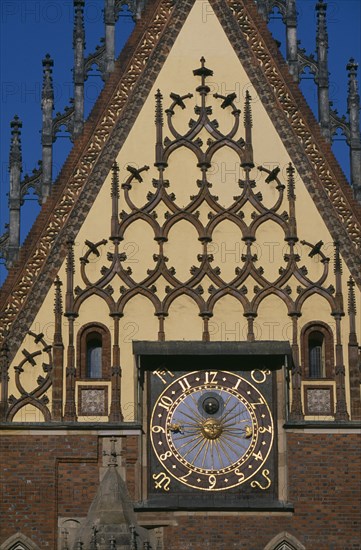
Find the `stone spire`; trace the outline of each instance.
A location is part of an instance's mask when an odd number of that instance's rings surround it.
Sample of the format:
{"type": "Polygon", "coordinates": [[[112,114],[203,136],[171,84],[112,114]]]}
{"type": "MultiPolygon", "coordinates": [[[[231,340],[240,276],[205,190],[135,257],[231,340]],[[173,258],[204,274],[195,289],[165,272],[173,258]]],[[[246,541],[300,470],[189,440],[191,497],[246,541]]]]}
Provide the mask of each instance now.
{"type": "Polygon", "coordinates": [[[244,161],[242,163],[242,167],[253,167],[254,165],[253,157],[252,134],[253,120],[252,122],[251,95],[247,89],[245,94],[244,113],[244,118],[245,140],[245,151],[246,153],[244,161]]]}
{"type": "Polygon", "coordinates": [[[361,403],[360,390],[361,374],[359,366],[359,348],[356,330],[356,306],[355,283],[351,276],[350,277],[347,283],[348,287],[348,305],[349,327],[348,356],[349,369],[351,414],[353,420],[359,420],[361,417],[361,403]]]}
{"type": "Polygon", "coordinates": [[[119,167],[115,161],[112,166],[112,173],[111,192],[112,206],[111,229],[111,240],[117,240],[119,220],[118,222],[119,212],[118,204],[119,198],[119,167]]]}
{"type": "Polygon", "coordinates": [[[349,141],[350,151],[351,177],[351,184],[353,188],[355,198],[361,202],[361,146],[360,123],[360,97],[358,92],[357,73],[358,64],[351,58],[346,67],[348,74],[348,97],[347,101],[350,127],[350,143],[349,141]]]}
{"type": "Polygon", "coordinates": [[[322,133],[329,142],[331,140],[330,125],[329,87],[328,58],[328,36],[326,22],[326,12],[327,6],[323,0],[319,0],[316,6],[317,16],[317,34],[316,39],[317,51],[318,73],[316,81],[318,88],[318,104],[319,120],[322,133]]]}
{"type": "Polygon", "coordinates": [[[85,40],[84,17],[84,0],[74,0],[74,26],[73,37],[74,59],[74,68],[73,72],[74,82],[74,115],[73,136],[74,140],[82,132],[84,120],[84,82],[85,78],[84,61],[85,40]]]}
{"type": "Polygon", "coordinates": [[[345,421],[349,420],[349,415],[347,410],[346,395],[346,388],[345,381],[346,373],[344,364],[343,349],[341,334],[342,334],[341,324],[341,320],[344,315],[343,305],[342,284],[342,262],[340,253],[339,242],[334,243],[335,248],[334,265],[335,283],[336,291],[335,295],[336,309],[332,314],[334,318],[336,326],[335,332],[336,336],[336,343],[335,347],[336,355],[335,373],[336,383],[336,408],[335,419],[341,421],[345,421]]]}
{"type": "Polygon", "coordinates": [[[74,241],[70,239],[67,243],[67,264],[66,268],[67,278],[67,287],[65,301],[65,315],[68,319],[68,341],[67,356],[66,379],[65,404],[64,413],[64,420],[69,421],[77,421],[75,398],[75,381],[76,377],[75,358],[74,335],[74,324],[77,314],[73,311],[74,301],[74,275],[75,271],[74,256],[74,241]]]}
{"type": "Polygon", "coordinates": [[[11,140],[9,161],[10,181],[9,206],[10,211],[9,216],[9,242],[7,254],[7,267],[11,267],[18,257],[20,245],[20,221],[21,193],[22,152],[21,151],[21,136],[20,131],[22,124],[18,116],[16,114],[11,123],[11,140]]]}
{"type": "Polygon", "coordinates": [[[159,167],[164,166],[163,153],[163,102],[162,104],[163,97],[159,89],[158,89],[155,96],[156,100],[156,113],[155,117],[156,131],[156,161],[155,166],[159,167]]]}
{"type": "Polygon", "coordinates": [[[77,534],[77,538],[83,541],[85,548],[92,548],[92,540],[96,535],[96,540],[99,547],[104,548],[112,542],[113,547],[124,550],[131,550],[133,537],[132,534],[133,526],[136,533],[140,549],[144,543],[149,541],[150,532],[138,525],[133,506],[125,483],[118,471],[118,466],[117,459],[120,455],[116,448],[117,439],[113,437],[110,441],[110,453],[103,452],[104,456],[109,456],[108,468],[100,484],[97,493],[90,507],[86,520],[79,529],[77,534]]]}
{"type": "Polygon", "coordinates": [[[52,410],[52,421],[58,421],[62,420],[63,390],[63,379],[64,357],[64,348],[62,336],[62,319],[63,309],[61,288],[62,283],[57,276],[55,282],[54,316],[55,326],[53,342],[53,381],[52,410]]]}
{"type": "Polygon", "coordinates": [[[52,77],[52,68],[54,64],[49,54],[46,55],[42,62],[43,68],[42,106],[42,181],[41,194],[42,201],[44,202],[50,193],[52,182],[52,147],[53,143],[52,126],[52,115],[54,107],[54,95],[52,77]]]}
{"type": "Polygon", "coordinates": [[[286,169],[287,173],[287,193],[289,204],[289,235],[287,240],[296,243],[298,239],[297,236],[297,230],[295,208],[295,203],[296,199],[295,190],[295,180],[294,178],[295,170],[291,162],[286,169]]]}
{"type": "Polygon", "coordinates": [[[6,420],[6,416],[8,407],[8,387],[9,377],[8,373],[9,367],[9,350],[6,339],[4,340],[1,346],[0,351],[0,379],[1,383],[0,404],[0,422],[6,420]]]}
{"type": "Polygon", "coordinates": [[[286,56],[290,71],[295,81],[298,81],[298,57],[297,34],[297,19],[296,0],[286,0],[286,14],[285,18],[286,30],[286,56]]]}
{"type": "Polygon", "coordinates": [[[114,69],[115,47],[115,24],[116,20],[115,11],[115,0],[105,0],[104,14],[105,34],[105,68],[104,75],[106,79],[114,69]]]}

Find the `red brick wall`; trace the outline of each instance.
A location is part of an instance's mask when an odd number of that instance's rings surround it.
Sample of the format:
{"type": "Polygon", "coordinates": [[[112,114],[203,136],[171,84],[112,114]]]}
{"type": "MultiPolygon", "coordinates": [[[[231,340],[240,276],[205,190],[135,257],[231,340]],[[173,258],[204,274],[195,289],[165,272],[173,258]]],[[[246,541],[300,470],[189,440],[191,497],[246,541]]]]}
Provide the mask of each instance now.
{"type": "MultiPolygon", "coordinates": [[[[165,531],[165,550],[232,550],[261,550],[275,535],[284,530],[294,535],[309,550],[361,550],[361,437],[353,434],[307,434],[301,433],[288,433],[289,500],[295,507],[295,515],[261,515],[243,514],[239,516],[177,516],[178,525],[167,527],[165,531]]],[[[0,440],[1,479],[0,528],[0,544],[10,536],[19,531],[37,543],[40,548],[56,548],[57,516],[85,516],[98,487],[101,448],[96,435],[38,436],[8,436],[4,434],[0,440]]],[[[132,495],[136,484],[136,476],[138,439],[131,435],[122,445],[130,488],[132,495]]]]}
{"type": "Polygon", "coordinates": [[[73,513],[76,508],[76,516],[86,515],[89,507],[89,500],[84,498],[81,487],[82,482],[88,480],[89,497],[93,498],[98,480],[98,437],[86,435],[54,436],[41,435],[25,436],[7,436],[3,433],[0,439],[1,487],[0,510],[0,543],[19,531],[34,541],[41,548],[56,548],[57,526],[57,515],[67,515],[66,510],[73,513]],[[71,497],[71,501],[65,502],[65,497],[71,497]],[[70,485],[74,485],[74,491],[70,490],[70,485]],[[75,503],[73,497],[77,499],[75,503]]]}
{"type": "Polygon", "coordinates": [[[238,517],[232,516],[178,517],[178,526],[167,528],[165,549],[177,550],[203,550],[207,547],[211,550],[262,550],[269,541],[280,532],[286,531],[293,535],[309,550],[361,550],[361,437],[356,435],[288,433],[287,437],[288,445],[289,499],[294,504],[295,512],[293,516],[274,516],[245,514],[238,517]]]}

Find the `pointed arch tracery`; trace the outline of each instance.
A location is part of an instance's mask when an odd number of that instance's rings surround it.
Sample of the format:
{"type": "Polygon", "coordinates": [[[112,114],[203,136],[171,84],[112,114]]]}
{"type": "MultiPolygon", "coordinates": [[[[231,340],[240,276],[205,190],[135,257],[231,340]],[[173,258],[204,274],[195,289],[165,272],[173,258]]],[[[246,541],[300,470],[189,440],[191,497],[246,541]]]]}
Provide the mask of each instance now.
{"type": "MultiPolygon", "coordinates": [[[[141,295],[149,299],[159,320],[158,339],[166,338],[166,317],[172,303],[184,294],[194,301],[204,324],[203,339],[209,340],[208,322],[218,301],[228,294],[240,301],[248,328],[247,340],[254,341],[253,324],[262,301],[273,294],[284,303],[294,326],[293,335],[297,334],[297,320],[302,314],[303,303],[315,293],[327,299],[333,313],[337,308],[333,285],[326,286],[329,260],[322,251],[322,241],[311,243],[299,240],[296,219],[295,170],[291,163],[287,166],[285,178],[278,166],[271,169],[256,165],[253,153],[251,95],[246,91],[243,109],[243,129],[241,128],[240,111],[235,104],[236,95],[232,93],[226,95],[214,94],[213,98],[233,121],[233,126],[227,134],[222,134],[217,121],[212,116],[212,106],[209,102],[210,90],[205,80],[214,73],[207,68],[202,57],[200,67],[193,74],[202,81],[196,89],[198,95],[193,117],[189,122],[189,129],[182,135],[176,128],[177,110],[187,108],[187,99],[192,95],[180,96],[172,92],[170,106],[164,110],[162,93],[158,90],[155,96],[155,115],[156,137],[154,166],[159,174],[149,182],[149,166],[127,166],[128,175],[120,185],[118,167],[115,162],[112,168],[110,238],[96,243],[86,241],[87,250],[80,260],[81,286],[73,288],[75,266],[73,244],[69,244],[67,275],[67,315],[73,325],[82,303],[94,294],[105,301],[114,322],[114,334],[119,334],[119,320],[124,314],[125,305],[135,296],[141,295]],[[131,267],[125,265],[127,258],[122,242],[128,229],[140,220],[146,223],[159,251],[152,256],[154,264],[148,266],[145,277],[139,282],[133,280],[131,267]],[[238,181],[239,193],[233,197],[233,203],[226,207],[212,191],[212,157],[225,146],[235,152],[239,159],[242,176],[238,181]],[[184,208],[180,206],[167,178],[168,161],[174,153],[185,149],[192,151],[199,175],[191,189],[198,189],[184,208]],[[200,251],[187,279],[183,282],[165,254],[166,244],[171,230],[181,221],[188,222],[196,232],[188,246],[200,251]],[[259,227],[269,222],[275,223],[282,233],[284,242],[283,265],[279,266],[277,279],[271,281],[255,251],[259,227]],[[222,277],[222,265],[215,265],[211,247],[215,229],[225,220],[233,222],[235,235],[242,244],[242,253],[234,264],[234,277],[222,277]],[[300,246],[305,257],[319,255],[323,270],[317,281],[312,280],[305,265],[301,264],[300,246]],[[88,263],[101,257],[103,262],[97,282],[92,283],[87,275],[88,263]],[[133,201],[134,187],[143,184],[150,190],[142,207],[136,206],[133,201]],[[260,187],[270,186],[275,197],[271,206],[264,204],[260,187]],[[158,293],[158,280],[163,288],[166,280],[165,293],[158,293]],[[251,206],[251,220],[246,219],[246,209],[251,206]],[[200,214],[200,208],[208,213],[206,222],[200,214]],[[101,254],[107,243],[107,255],[101,254]],[[296,280],[297,287],[291,285],[291,279],[296,280]],[[210,137],[203,143],[205,132],[210,137]],[[255,178],[254,170],[258,170],[259,176],[255,178]],[[125,207],[119,212],[120,205],[125,207]]],[[[118,342],[113,345],[113,357],[118,357],[118,342]]],[[[121,372],[118,366],[114,372],[121,372]]]]}
{"type": "Polygon", "coordinates": [[[25,535],[19,532],[11,536],[5,541],[0,545],[0,550],[40,550],[40,548],[29,538],[25,535]]]}
{"type": "Polygon", "coordinates": [[[275,536],[264,548],[264,550],[307,550],[304,546],[296,537],[285,531],[283,531],[275,536]]]}
{"type": "Polygon", "coordinates": [[[310,248],[309,255],[320,254],[324,269],[319,281],[312,281],[308,276],[306,267],[300,264],[300,257],[295,250],[298,240],[295,211],[295,171],[291,163],[287,169],[287,180],[284,184],[280,178],[280,167],[270,170],[259,165],[260,178],[253,179],[252,172],[255,168],[252,140],[252,126],[251,95],[246,91],[243,112],[244,137],[239,137],[241,111],[235,105],[236,94],[224,96],[214,93],[213,98],[233,119],[233,126],[227,135],[221,132],[217,120],[212,118],[212,106],[208,104],[210,90],[206,84],[207,77],[213,74],[201,58],[201,67],[193,73],[202,80],[197,89],[199,96],[194,112],[196,116],[190,120],[188,130],[182,135],[176,128],[177,110],[187,108],[187,101],[192,95],[179,96],[172,92],[170,106],[164,110],[162,93],[158,90],[156,97],[156,144],[155,165],[159,176],[151,181],[154,191],[148,193],[146,203],[139,209],[132,201],[132,189],[148,178],[149,165],[138,168],[127,166],[128,177],[120,186],[118,165],[113,165],[112,188],[112,212],[110,241],[114,244],[114,252],[108,252],[97,283],[91,283],[87,275],[87,265],[93,257],[97,258],[108,241],[104,239],[96,243],[86,242],[88,248],[81,261],[81,274],[84,285],[74,290],[73,313],[77,314],[82,303],[93,294],[97,295],[107,303],[111,315],[122,315],[126,303],[137,293],[148,297],[154,305],[156,315],[166,312],[173,300],[184,293],[193,298],[202,312],[206,310],[211,316],[214,305],[220,297],[228,293],[236,297],[242,304],[245,314],[256,315],[261,301],[271,294],[278,296],[285,304],[289,313],[302,314],[302,304],[314,293],[322,295],[334,309],[333,289],[323,287],[328,275],[328,261],[319,246],[303,241],[298,244],[310,248]],[[153,257],[155,265],[148,268],[146,277],[139,283],[133,280],[130,268],[123,265],[127,258],[122,249],[122,241],[127,230],[139,219],[147,223],[160,250],[153,257]],[[199,263],[191,267],[190,277],[184,282],[180,280],[164,253],[164,244],[168,239],[170,231],[181,221],[189,222],[197,233],[202,252],[197,258],[199,263]],[[240,192],[229,207],[222,207],[217,196],[212,194],[209,170],[214,154],[226,146],[237,153],[244,176],[238,183],[240,192]],[[194,153],[199,171],[198,193],[190,197],[190,203],[183,209],[178,205],[176,195],[168,190],[170,182],[166,178],[168,162],[173,153],[185,148],[194,153]],[[215,230],[225,219],[233,223],[235,233],[244,244],[245,253],[240,256],[232,281],[223,281],[221,266],[213,265],[214,257],[208,251],[215,230]],[[267,222],[276,223],[283,233],[286,250],[284,257],[285,265],[279,267],[279,275],[275,281],[269,281],[259,260],[252,247],[257,241],[257,230],[267,222]],[[264,206],[262,193],[256,187],[260,179],[274,190],[277,198],[271,207],[264,206]],[[160,300],[157,294],[157,281],[162,277],[167,281],[166,296],[160,300]],[[205,206],[210,208],[207,224],[200,222],[198,207],[205,206]],[[245,221],[243,209],[246,204],[254,208],[249,223],[245,221]],[[156,207],[161,204],[167,209],[163,221],[158,217],[156,207]],[[121,189],[128,211],[119,211],[119,201],[121,189]],[[296,295],[288,283],[293,276],[299,283],[296,295]],[[114,285],[120,279],[120,298],[114,299],[114,285]],[[206,276],[213,282],[207,289],[203,287],[202,281],[206,276]],[[254,282],[252,299],[248,286],[250,279],[254,282]],[[207,143],[203,143],[201,132],[209,133],[207,143]]]}

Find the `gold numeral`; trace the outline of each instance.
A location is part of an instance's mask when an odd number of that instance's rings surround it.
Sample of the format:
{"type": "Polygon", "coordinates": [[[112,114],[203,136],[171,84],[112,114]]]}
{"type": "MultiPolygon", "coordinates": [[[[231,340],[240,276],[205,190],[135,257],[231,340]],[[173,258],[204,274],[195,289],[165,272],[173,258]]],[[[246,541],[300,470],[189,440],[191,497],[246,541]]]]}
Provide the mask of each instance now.
{"type": "Polygon", "coordinates": [[[190,388],[190,385],[187,379],[187,378],[184,377],[182,380],[178,380],[179,383],[183,391],[185,391],[190,388]]]}
{"type": "Polygon", "coordinates": [[[252,407],[254,411],[255,410],[257,406],[264,405],[265,403],[262,397],[259,397],[259,398],[258,402],[252,403],[250,403],[251,407],[252,407]]]}
{"type": "Polygon", "coordinates": [[[268,427],[262,426],[258,429],[259,433],[263,433],[267,432],[271,434],[272,432],[272,427],[269,425],[268,427]]]}
{"type": "Polygon", "coordinates": [[[165,433],[165,429],[161,426],[157,426],[159,425],[155,426],[152,426],[151,431],[154,433],[165,433]]]}
{"type": "Polygon", "coordinates": [[[164,461],[165,460],[168,458],[170,458],[172,456],[172,452],[170,451],[165,452],[164,454],[160,455],[160,460],[164,461]]]}
{"type": "Polygon", "coordinates": [[[232,387],[234,388],[231,389],[237,390],[242,380],[240,377],[237,381],[236,385],[232,387]]]}
{"type": "Polygon", "coordinates": [[[218,373],[215,371],[208,371],[206,372],[205,373],[205,383],[207,384],[211,384],[215,383],[215,380],[218,373]]]}
{"type": "Polygon", "coordinates": [[[266,481],[266,485],[264,486],[262,486],[259,482],[255,480],[251,482],[251,487],[255,488],[256,487],[260,488],[261,490],[265,490],[269,488],[271,485],[271,480],[268,476],[270,472],[266,469],[265,468],[262,472],[262,476],[264,477],[266,481]]]}
{"type": "Polygon", "coordinates": [[[215,487],[216,483],[216,476],[212,474],[213,475],[210,475],[208,479],[209,483],[209,489],[213,489],[215,487]]]}
{"type": "Polygon", "coordinates": [[[170,479],[164,472],[160,472],[159,474],[153,474],[153,476],[152,476],[155,481],[155,489],[164,489],[165,491],[169,491],[170,479]]]}
{"type": "Polygon", "coordinates": [[[170,397],[166,396],[162,396],[160,400],[159,405],[167,410],[169,410],[173,403],[172,399],[170,397]]]}
{"type": "Polygon", "coordinates": [[[187,481],[185,480],[191,475],[192,471],[189,471],[188,473],[181,477],[179,479],[183,481],[187,481]]]}

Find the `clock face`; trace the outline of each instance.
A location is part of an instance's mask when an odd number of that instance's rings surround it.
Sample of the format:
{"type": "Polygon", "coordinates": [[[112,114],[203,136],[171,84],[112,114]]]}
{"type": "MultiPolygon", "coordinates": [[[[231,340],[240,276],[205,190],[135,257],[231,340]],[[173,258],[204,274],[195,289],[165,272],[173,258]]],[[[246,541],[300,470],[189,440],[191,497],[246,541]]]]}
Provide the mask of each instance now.
{"type": "Polygon", "coordinates": [[[171,382],[158,397],[153,408],[150,423],[150,434],[153,449],[159,464],[174,478],[182,484],[195,489],[206,491],[222,491],[239,486],[251,480],[264,465],[273,445],[274,431],[272,416],[268,404],[258,387],[270,371],[252,371],[252,383],[235,372],[202,370],[186,373],[171,382]]]}

